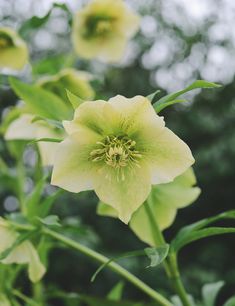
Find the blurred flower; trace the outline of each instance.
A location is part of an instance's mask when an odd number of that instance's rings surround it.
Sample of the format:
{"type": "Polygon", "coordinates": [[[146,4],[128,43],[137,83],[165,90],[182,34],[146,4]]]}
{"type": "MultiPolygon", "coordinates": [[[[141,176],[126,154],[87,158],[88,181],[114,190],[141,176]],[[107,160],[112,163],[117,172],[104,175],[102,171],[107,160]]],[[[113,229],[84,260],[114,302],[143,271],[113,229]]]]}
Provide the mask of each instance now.
{"type": "MultiPolygon", "coordinates": [[[[46,90],[50,91],[57,95],[66,103],[70,106],[72,111],[72,106],[67,98],[66,89],[83,99],[92,99],[95,95],[94,91],[89,83],[92,77],[90,74],[83,71],[77,71],[73,69],[64,69],[55,75],[43,78],[39,80],[38,85],[46,90]]],[[[41,120],[34,120],[37,115],[38,114],[28,113],[28,109],[23,106],[19,111],[18,116],[12,120],[7,129],[4,136],[6,140],[32,140],[44,138],[51,138],[62,139],[65,135],[63,129],[59,129],[45,121],[41,120]]],[[[45,141],[39,141],[38,144],[43,165],[47,166],[52,164],[54,160],[54,155],[57,149],[58,143],[45,141]]]]}
{"type": "Polygon", "coordinates": [[[0,68],[8,68],[16,70],[18,70],[22,69],[27,62],[28,60],[28,51],[26,43],[25,43],[13,29],[9,28],[1,27],[0,30],[0,68]]]}
{"type": "MultiPolygon", "coordinates": [[[[178,209],[185,207],[193,203],[197,199],[201,192],[200,188],[194,186],[196,183],[196,178],[192,168],[190,168],[181,175],[175,178],[173,182],[157,185],[152,187],[152,190],[146,201],[133,215],[130,221],[129,226],[140,239],[150,245],[155,246],[153,234],[151,227],[151,223],[145,206],[149,205],[153,216],[162,231],[167,228],[173,223],[178,209]]],[[[108,205],[101,202],[98,203],[97,213],[100,215],[113,217],[117,217],[118,215],[117,211],[108,205]]]]}
{"type": "MultiPolygon", "coordinates": [[[[45,272],[45,268],[41,262],[38,254],[32,243],[28,240],[26,240],[21,243],[15,247],[13,249],[7,257],[1,260],[1,263],[6,264],[14,264],[12,263],[21,264],[28,264],[28,271],[29,277],[32,282],[36,282],[40,280],[43,276],[45,272]]],[[[19,236],[19,233],[18,233],[10,227],[7,221],[0,217],[0,253],[4,252],[11,247],[19,236]]]]}
{"type": "Polygon", "coordinates": [[[11,304],[7,297],[5,297],[7,296],[1,293],[0,294],[0,305],[3,306],[11,306],[11,304]]]}
{"type": "MultiPolygon", "coordinates": [[[[46,138],[51,138],[60,139],[64,138],[64,134],[63,130],[55,127],[51,125],[45,121],[41,120],[34,121],[35,115],[25,113],[21,115],[10,124],[4,136],[5,140],[9,141],[12,140],[32,140],[46,138]]],[[[42,160],[42,164],[45,166],[53,164],[54,160],[54,156],[57,149],[58,143],[54,142],[42,141],[37,142],[42,160]]]]}
{"type": "Polygon", "coordinates": [[[52,92],[60,97],[64,101],[70,103],[67,96],[65,88],[71,92],[75,95],[80,97],[81,99],[85,99],[89,100],[94,98],[95,93],[89,82],[92,78],[92,75],[84,71],[78,71],[72,68],[68,68],[60,71],[58,74],[41,78],[38,83],[41,87],[52,92]]]}
{"type": "Polygon", "coordinates": [[[128,40],[137,32],[139,24],[139,17],[129,9],[123,0],[94,0],[84,8],[76,13],[74,20],[73,27],[72,38],[77,54],[82,57],[89,59],[94,58],[98,58],[105,61],[111,62],[115,62],[120,60],[124,52],[128,40]]]}
{"type": "Polygon", "coordinates": [[[126,223],[130,220],[131,215],[147,198],[151,190],[151,184],[157,184],[170,182],[194,163],[191,151],[185,143],[166,127],[163,118],[158,116],[147,98],[139,96],[129,99],[119,95],[106,102],[101,100],[83,103],[76,109],[73,121],[64,121],[64,127],[68,134],[67,138],[58,145],[52,176],[52,183],[72,192],[94,189],[99,198],[116,209],[119,218],[126,223]]]}

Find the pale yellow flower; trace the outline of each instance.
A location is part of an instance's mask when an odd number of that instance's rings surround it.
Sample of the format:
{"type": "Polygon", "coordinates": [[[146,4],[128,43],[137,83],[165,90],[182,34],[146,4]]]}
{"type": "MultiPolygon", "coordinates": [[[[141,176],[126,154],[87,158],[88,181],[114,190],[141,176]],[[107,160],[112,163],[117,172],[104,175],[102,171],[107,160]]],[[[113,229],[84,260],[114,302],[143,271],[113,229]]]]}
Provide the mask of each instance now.
{"type": "Polygon", "coordinates": [[[71,68],[67,68],[62,70],[57,74],[39,79],[38,84],[41,87],[52,92],[57,95],[65,102],[70,103],[67,96],[66,89],[75,95],[83,99],[94,99],[95,93],[89,82],[93,79],[92,75],[84,71],[79,71],[71,68]]]}
{"type": "Polygon", "coordinates": [[[163,118],[158,116],[147,98],[139,96],[129,99],[119,95],[106,102],[101,100],[90,102],[85,102],[79,106],[75,112],[74,120],[64,122],[64,127],[68,134],[67,138],[58,145],[51,183],[72,192],[77,192],[94,189],[100,199],[114,208],[118,212],[118,216],[125,224],[129,221],[133,212],[137,210],[146,199],[151,191],[151,185],[170,182],[176,177],[182,173],[194,163],[194,159],[188,146],[170,130],[166,128],[163,118]]]}
{"type": "Polygon", "coordinates": [[[110,62],[115,62],[120,60],[125,50],[126,45],[129,39],[137,32],[139,25],[139,17],[129,9],[123,0],[94,0],[79,11],[77,13],[74,18],[73,25],[72,38],[75,49],[78,55],[87,59],[96,58],[110,62]]]}
{"type": "MultiPolygon", "coordinates": [[[[12,122],[9,126],[4,136],[5,140],[9,141],[12,140],[32,140],[46,138],[51,138],[60,139],[64,137],[63,129],[61,130],[48,124],[48,123],[41,120],[33,121],[35,117],[34,115],[25,113],[12,122]]],[[[58,143],[54,142],[40,141],[36,144],[38,144],[43,165],[45,166],[53,164],[54,160],[54,156],[58,146],[58,143]]]]}
{"type": "MultiPolygon", "coordinates": [[[[5,259],[1,260],[1,263],[6,264],[14,264],[12,263],[21,264],[28,264],[28,271],[29,277],[32,282],[36,282],[40,280],[43,276],[45,272],[45,268],[41,262],[38,254],[34,246],[29,240],[26,240],[14,248],[11,252],[5,259]]],[[[9,248],[10,248],[19,236],[19,233],[18,233],[10,227],[7,221],[0,217],[0,254],[9,248]]]]}
{"type": "MultiPolygon", "coordinates": [[[[95,94],[89,82],[92,78],[92,76],[84,71],[79,71],[72,69],[65,69],[55,75],[42,78],[37,82],[39,86],[57,95],[70,107],[72,113],[72,106],[67,98],[66,89],[83,99],[92,99],[95,94]]],[[[6,140],[32,140],[44,138],[52,138],[61,139],[65,136],[63,130],[56,128],[44,121],[40,120],[34,122],[35,117],[38,114],[26,113],[23,110],[21,115],[13,121],[9,125],[4,136],[6,140]]],[[[56,142],[40,141],[38,144],[43,165],[47,166],[52,164],[54,160],[54,155],[57,149],[58,144],[56,142]]],[[[26,107],[25,111],[27,111],[26,107]]]]}
{"type": "Polygon", "coordinates": [[[13,29],[4,27],[0,27],[0,68],[9,68],[15,70],[19,70],[23,68],[27,62],[28,60],[28,51],[26,43],[25,43],[13,29]]]}
{"type": "MultiPolygon", "coordinates": [[[[129,226],[138,237],[143,241],[152,246],[156,246],[153,229],[151,227],[151,222],[145,205],[149,205],[153,217],[156,221],[160,229],[163,230],[169,227],[174,221],[178,209],[185,207],[193,203],[197,199],[201,191],[199,187],[195,187],[196,179],[192,168],[190,168],[181,175],[175,178],[173,182],[157,185],[152,187],[152,190],[146,201],[133,215],[130,221],[129,226]]],[[[100,201],[97,210],[98,214],[104,216],[117,217],[118,215],[117,211],[110,206],[101,202],[100,201]]]]}

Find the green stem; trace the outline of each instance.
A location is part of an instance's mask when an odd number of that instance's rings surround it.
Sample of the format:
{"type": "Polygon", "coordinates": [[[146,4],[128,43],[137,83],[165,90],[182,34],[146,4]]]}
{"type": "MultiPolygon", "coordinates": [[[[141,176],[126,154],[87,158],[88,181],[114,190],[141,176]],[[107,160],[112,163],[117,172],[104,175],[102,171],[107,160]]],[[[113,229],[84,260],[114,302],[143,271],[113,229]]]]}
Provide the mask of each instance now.
{"type": "MultiPolygon", "coordinates": [[[[166,271],[166,273],[168,277],[171,281],[173,288],[180,298],[183,304],[183,306],[190,306],[190,303],[188,299],[188,296],[181,279],[179,270],[178,266],[177,257],[176,253],[171,250],[167,258],[164,262],[164,267],[166,271]]],[[[144,205],[146,213],[148,216],[150,223],[154,240],[156,246],[160,246],[161,245],[166,244],[166,242],[162,233],[153,215],[153,213],[151,207],[151,203],[148,202],[144,205]]]]}
{"type": "Polygon", "coordinates": [[[25,196],[24,192],[25,176],[24,166],[23,164],[22,157],[17,163],[17,174],[18,192],[18,196],[20,203],[22,213],[25,214],[25,196]]]}
{"type": "Polygon", "coordinates": [[[15,296],[19,298],[26,303],[31,306],[42,306],[38,304],[38,303],[31,299],[26,296],[22,293],[17,290],[13,290],[12,292],[15,296]]]}
{"type": "MultiPolygon", "coordinates": [[[[173,304],[160,294],[147,285],[135,276],[125,269],[116,263],[112,262],[107,266],[111,269],[117,273],[137,287],[144,292],[161,305],[164,306],[173,306],[171,305],[173,304]]],[[[75,249],[97,261],[101,262],[102,263],[106,263],[109,259],[106,257],[73,240],[65,236],[47,228],[44,228],[43,232],[47,235],[75,249]]]]}

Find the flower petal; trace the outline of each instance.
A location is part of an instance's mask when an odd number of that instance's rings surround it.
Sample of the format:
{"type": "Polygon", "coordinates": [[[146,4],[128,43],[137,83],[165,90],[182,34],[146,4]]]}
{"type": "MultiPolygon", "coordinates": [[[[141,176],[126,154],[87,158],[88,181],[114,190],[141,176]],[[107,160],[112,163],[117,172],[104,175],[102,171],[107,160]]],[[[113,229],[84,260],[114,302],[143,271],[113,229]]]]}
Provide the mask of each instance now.
{"type": "Polygon", "coordinates": [[[176,209],[169,206],[158,203],[155,205],[147,203],[144,203],[133,215],[130,222],[130,226],[131,228],[138,237],[143,241],[152,246],[156,246],[153,229],[151,227],[151,223],[145,208],[145,205],[151,205],[151,210],[153,213],[153,218],[157,220],[156,221],[160,229],[162,230],[166,228],[171,225],[175,218],[177,210],[176,209]]]}
{"type": "Polygon", "coordinates": [[[78,107],[75,112],[74,119],[71,121],[65,121],[64,124],[65,129],[68,134],[71,134],[82,129],[88,129],[97,134],[104,136],[112,134],[115,132],[115,128],[118,117],[115,111],[110,104],[105,101],[101,100],[91,101],[85,102],[78,107]]]}
{"type": "Polygon", "coordinates": [[[164,128],[160,134],[157,129],[155,137],[152,129],[149,134],[145,133],[144,142],[143,141],[141,152],[145,151],[144,152],[145,156],[149,161],[151,165],[152,173],[152,184],[158,184],[170,182],[175,178],[187,170],[195,161],[189,148],[183,141],[170,130],[168,128],[164,128]]]}
{"type": "Polygon", "coordinates": [[[157,115],[154,110],[149,100],[142,96],[136,96],[132,98],[128,98],[118,95],[108,100],[108,103],[110,103],[115,111],[116,111],[119,117],[119,124],[120,128],[124,131],[131,137],[136,136],[137,132],[142,131],[143,134],[147,127],[149,129],[146,131],[152,135],[151,129],[152,130],[154,129],[156,136],[156,130],[160,133],[163,128],[165,124],[163,118],[157,115]]]}
{"type": "Polygon", "coordinates": [[[52,184],[60,187],[72,192],[78,192],[93,189],[93,177],[96,170],[96,165],[89,159],[90,153],[94,147],[94,145],[100,138],[94,139],[94,134],[90,133],[88,129],[87,129],[86,133],[82,133],[74,134],[67,138],[62,142],[58,146],[58,150],[55,159],[51,182],[52,184]],[[87,144],[87,140],[93,139],[93,144],[87,144]]]}
{"type": "Polygon", "coordinates": [[[5,139],[8,140],[23,140],[21,139],[29,140],[34,139],[36,138],[37,126],[36,124],[32,123],[34,116],[27,114],[23,114],[11,123],[8,128],[5,135],[5,139]]]}
{"type": "Polygon", "coordinates": [[[46,270],[45,266],[41,263],[39,256],[36,250],[32,244],[28,241],[24,242],[27,243],[27,247],[26,245],[24,246],[28,248],[27,249],[29,256],[29,262],[28,271],[29,277],[32,282],[36,282],[40,280],[44,275],[46,271],[46,270]]]}
{"type": "Polygon", "coordinates": [[[119,179],[117,176],[117,169],[114,169],[108,166],[103,167],[97,174],[94,181],[94,188],[96,193],[101,200],[114,208],[118,212],[118,216],[124,223],[128,223],[134,211],[136,211],[140,206],[146,199],[151,189],[149,168],[141,164],[140,168],[136,167],[130,169],[127,167],[123,169],[123,177],[126,179],[122,179],[122,174],[119,179]]]}

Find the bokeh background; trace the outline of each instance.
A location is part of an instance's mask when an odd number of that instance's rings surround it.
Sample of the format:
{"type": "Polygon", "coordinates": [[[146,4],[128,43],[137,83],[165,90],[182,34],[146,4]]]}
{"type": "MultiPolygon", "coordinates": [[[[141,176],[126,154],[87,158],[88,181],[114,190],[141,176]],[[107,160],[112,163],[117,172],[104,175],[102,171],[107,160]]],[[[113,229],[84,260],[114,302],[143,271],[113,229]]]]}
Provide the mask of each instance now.
{"type": "MultiPolygon", "coordinates": [[[[42,75],[56,73],[62,68],[74,65],[78,69],[86,70],[94,74],[96,79],[93,84],[97,91],[97,97],[110,97],[117,94],[122,94],[128,97],[138,94],[147,95],[157,89],[161,89],[161,95],[181,89],[196,79],[203,79],[223,84],[222,88],[214,90],[196,90],[186,96],[189,102],[166,109],[163,113],[168,126],[178,135],[188,143],[192,150],[196,159],[195,170],[202,193],[199,199],[191,206],[180,211],[172,227],[164,232],[169,241],[180,227],[220,212],[235,208],[235,85],[234,81],[235,69],[235,1],[231,0],[131,0],[127,1],[142,17],[140,31],[129,44],[122,62],[117,65],[107,65],[94,61],[85,61],[74,56],[70,39],[72,14],[88,1],[65,0],[55,2],[60,4],[51,9],[54,1],[48,0],[0,0],[0,25],[21,28],[21,33],[29,45],[32,63],[22,73],[21,77],[27,81],[35,80],[42,75]],[[26,23],[33,16],[39,17],[26,23]]],[[[64,193],[53,209],[62,219],[66,218],[67,222],[78,222],[81,226],[80,241],[109,256],[113,257],[125,252],[145,247],[124,224],[117,220],[96,216],[97,199],[94,193],[84,193],[78,195],[64,193]]],[[[205,283],[225,280],[225,285],[219,296],[218,306],[228,297],[235,294],[234,236],[228,235],[199,241],[188,246],[180,253],[180,264],[186,288],[199,299],[201,287],[205,283]]],[[[47,286],[56,287],[68,292],[76,292],[104,296],[120,278],[106,268],[92,284],[90,279],[98,265],[73,251],[58,248],[50,253],[50,267],[45,279],[47,286]]],[[[146,260],[142,257],[119,261],[125,266],[152,286],[170,295],[170,290],[162,268],[146,269],[146,260]]],[[[5,76],[1,76],[0,109],[3,116],[8,107],[15,104],[17,99],[9,87],[5,76]]],[[[4,186],[1,181],[0,192],[1,203],[0,207],[1,213],[18,210],[17,199],[4,186]]],[[[125,284],[124,298],[139,301],[148,299],[131,285],[125,284]]],[[[35,156],[28,148],[25,153],[25,162],[29,167],[35,156]]],[[[11,157],[7,155],[5,145],[1,139],[0,148],[1,153],[11,164],[11,157]]],[[[33,182],[29,179],[27,189],[33,189],[33,182]]],[[[54,305],[60,305],[61,301],[57,300],[54,305]]]]}

